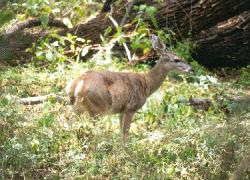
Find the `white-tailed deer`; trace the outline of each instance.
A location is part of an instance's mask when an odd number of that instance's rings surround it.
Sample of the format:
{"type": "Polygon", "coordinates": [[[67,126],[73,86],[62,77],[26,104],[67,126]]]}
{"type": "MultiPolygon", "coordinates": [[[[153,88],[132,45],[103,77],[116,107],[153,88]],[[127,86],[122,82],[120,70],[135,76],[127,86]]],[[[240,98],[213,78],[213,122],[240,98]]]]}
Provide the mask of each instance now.
{"type": "Polygon", "coordinates": [[[70,98],[71,103],[74,104],[77,115],[86,112],[92,117],[95,117],[99,115],[120,113],[120,127],[124,142],[126,142],[128,137],[128,133],[133,116],[144,104],[149,96],[159,88],[163,82],[168,72],[174,70],[184,72],[188,72],[192,71],[191,66],[186,63],[179,57],[175,54],[165,49],[165,45],[161,42],[157,36],[152,35],[152,44],[154,49],[159,53],[160,57],[156,65],[147,73],[114,72],[106,71],[96,72],[98,71],[87,71],[75,79],[69,82],[66,88],[67,94],[70,98]]]}

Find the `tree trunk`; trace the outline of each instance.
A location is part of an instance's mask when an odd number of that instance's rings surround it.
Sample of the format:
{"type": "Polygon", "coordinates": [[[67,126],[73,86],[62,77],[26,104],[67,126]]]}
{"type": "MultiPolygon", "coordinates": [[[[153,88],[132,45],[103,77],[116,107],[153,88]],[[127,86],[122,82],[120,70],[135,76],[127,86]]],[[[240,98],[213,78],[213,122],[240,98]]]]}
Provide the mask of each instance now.
{"type": "Polygon", "coordinates": [[[193,57],[198,60],[202,64],[212,67],[225,66],[233,67],[249,65],[250,63],[250,11],[245,11],[239,15],[232,18],[226,21],[206,30],[199,33],[194,39],[198,46],[194,52],[193,57]]]}
{"type": "MultiPolygon", "coordinates": [[[[249,56],[249,37],[250,33],[249,26],[249,20],[250,0],[243,0],[239,1],[231,0],[166,0],[162,3],[158,3],[150,1],[147,1],[159,8],[156,17],[160,28],[172,28],[182,40],[188,38],[197,43],[197,48],[194,54],[196,60],[208,66],[236,66],[249,64],[250,61],[249,56]],[[230,24],[229,26],[230,22],[235,22],[230,24]]],[[[80,24],[71,29],[64,29],[59,32],[59,34],[63,35],[69,32],[76,34],[87,39],[92,40],[92,43],[100,43],[100,36],[108,26],[112,25],[111,21],[101,12],[97,17],[83,24],[80,24]]],[[[22,50],[30,46],[30,43],[15,43],[13,36],[14,33],[7,36],[1,35],[6,39],[11,39],[12,41],[8,41],[9,45],[11,42],[15,49],[18,46],[22,50]]],[[[124,15],[124,11],[118,10],[113,12],[113,16],[119,23],[124,15]]],[[[30,36],[21,32],[18,36],[24,39],[28,38],[28,42],[34,41],[37,39],[37,35],[30,38],[30,36]]],[[[135,16],[135,14],[131,14],[129,21],[135,16]]],[[[1,52],[1,40],[0,42],[0,54],[1,52]]]]}

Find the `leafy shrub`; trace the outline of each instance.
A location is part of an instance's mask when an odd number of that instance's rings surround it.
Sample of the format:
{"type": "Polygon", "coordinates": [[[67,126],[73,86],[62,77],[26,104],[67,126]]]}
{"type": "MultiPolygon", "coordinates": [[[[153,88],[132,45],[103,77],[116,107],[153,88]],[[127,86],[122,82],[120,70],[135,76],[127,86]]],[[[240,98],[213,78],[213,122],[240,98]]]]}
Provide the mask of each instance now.
{"type": "Polygon", "coordinates": [[[250,85],[250,66],[245,67],[247,68],[242,68],[240,71],[240,76],[238,84],[245,87],[249,87],[250,85]]]}

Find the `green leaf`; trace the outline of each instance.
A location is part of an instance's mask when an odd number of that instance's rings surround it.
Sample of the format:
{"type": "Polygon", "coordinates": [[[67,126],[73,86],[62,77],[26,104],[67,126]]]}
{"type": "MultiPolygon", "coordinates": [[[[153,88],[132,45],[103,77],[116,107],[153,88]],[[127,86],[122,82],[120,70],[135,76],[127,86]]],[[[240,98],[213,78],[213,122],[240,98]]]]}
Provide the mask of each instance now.
{"type": "Polygon", "coordinates": [[[54,59],[54,55],[53,54],[50,50],[47,54],[46,52],[46,59],[50,61],[52,61],[54,59]]]}
{"type": "Polygon", "coordinates": [[[56,97],[50,96],[49,95],[48,100],[51,104],[55,104],[57,101],[56,97]]]}
{"type": "Polygon", "coordinates": [[[145,10],[146,14],[148,14],[149,15],[153,24],[155,28],[159,28],[158,27],[157,21],[155,17],[155,12],[156,14],[157,10],[154,6],[147,6],[146,11],[145,10]]]}
{"type": "Polygon", "coordinates": [[[9,22],[13,17],[13,12],[9,10],[2,11],[1,9],[0,16],[0,27],[7,22],[9,22]]]}
{"type": "Polygon", "coordinates": [[[85,41],[85,39],[79,37],[75,39],[77,40],[76,41],[84,43],[85,41]]]}
{"type": "Polygon", "coordinates": [[[83,57],[89,52],[89,48],[91,47],[87,46],[83,48],[81,54],[82,58],[83,57]]]}
{"type": "Polygon", "coordinates": [[[121,45],[125,42],[126,42],[126,39],[123,37],[121,38],[120,39],[118,42],[120,46],[121,45]]]}
{"type": "Polygon", "coordinates": [[[112,27],[111,26],[107,26],[109,27],[105,29],[104,36],[106,36],[112,31],[112,27]]]}
{"type": "Polygon", "coordinates": [[[5,98],[2,98],[0,102],[1,104],[1,106],[7,106],[9,104],[9,100],[8,99],[4,97],[5,98]]]}
{"type": "Polygon", "coordinates": [[[59,8],[55,8],[51,10],[53,11],[51,12],[56,13],[60,13],[60,9],[59,8]]]}
{"type": "Polygon", "coordinates": [[[40,19],[42,27],[46,27],[48,25],[49,19],[49,15],[48,14],[44,14],[40,16],[40,19]]]}
{"type": "Polygon", "coordinates": [[[149,6],[145,9],[147,10],[145,11],[148,15],[153,16],[154,16],[157,10],[154,6],[149,6]]]}
{"type": "Polygon", "coordinates": [[[70,45],[70,50],[75,51],[75,45],[73,44],[70,45]]]}
{"type": "Polygon", "coordinates": [[[63,23],[69,28],[73,28],[73,26],[69,18],[63,18],[63,23]]]}
{"type": "Polygon", "coordinates": [[[145,10],[147,6],[145,5],[140,5],[139,7],[139,11],[144,11],[145,10]]]}
{"type": "Polygon", "coordinates": [[[52,43],[53,46],[58,47],[59,46],[59,42],[57,41],[56,41],[52,43]]]}
{"type": "Polygon", "coordinates": [[[40,127],[51,127],[55,119],[55,117],[53,113],[49,113],[47,114],[46,114],[40,119],[38,123],[40,127]]]}
{"type": "Polygon", "coordinates": [[[35,54],[37,59],[40,60],[44,60],[43,51],[37,51],[35,54]]]}

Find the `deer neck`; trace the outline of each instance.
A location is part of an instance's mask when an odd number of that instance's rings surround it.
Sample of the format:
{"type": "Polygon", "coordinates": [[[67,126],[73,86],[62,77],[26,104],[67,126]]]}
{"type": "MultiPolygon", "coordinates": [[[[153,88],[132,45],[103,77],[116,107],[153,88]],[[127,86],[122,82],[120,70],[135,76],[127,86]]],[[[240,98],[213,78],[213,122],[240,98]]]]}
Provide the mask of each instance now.
{"type": "Polygon", "coordinates": [[[154,92],[161,86],[165,79],[167,74],[170,70],[165,68],[161,62],[158,62],[146,75],[147,78],[146,78],[148,82],[147,82],[149,90],[149,95],[150,95],[154,92]]]}

